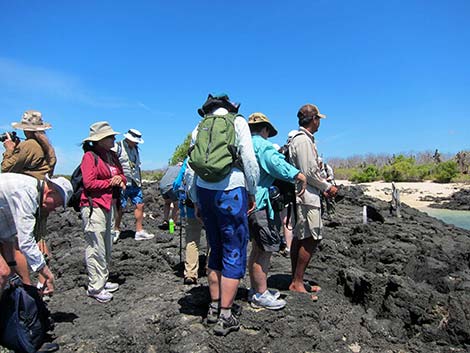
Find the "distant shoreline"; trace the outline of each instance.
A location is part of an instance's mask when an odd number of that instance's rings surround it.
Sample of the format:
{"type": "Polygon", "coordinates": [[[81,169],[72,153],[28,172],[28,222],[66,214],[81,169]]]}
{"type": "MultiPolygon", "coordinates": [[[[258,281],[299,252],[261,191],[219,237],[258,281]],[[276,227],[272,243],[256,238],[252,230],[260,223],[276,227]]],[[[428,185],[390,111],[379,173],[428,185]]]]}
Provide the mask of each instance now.
{"type": "MultiPolygon", "coordinates": [[[[437,183],[429,181],[422,182],[395,182],[395,186],[400,190],[400,198],[401,202],[411,207],[421,210],[428,208],[430,204],[435,202],[432,200],[426,199],[426,197],[448,197],[454,193],[462,189],[470,189],[470,184],[466,183],[437,183]]],[[[357,185],[363,188],[365,194],[385,201],[391,201],[392,183],[380,181],[354,184],[347,180],[338,180],[335,182],[339,185],[357,185]]]]}

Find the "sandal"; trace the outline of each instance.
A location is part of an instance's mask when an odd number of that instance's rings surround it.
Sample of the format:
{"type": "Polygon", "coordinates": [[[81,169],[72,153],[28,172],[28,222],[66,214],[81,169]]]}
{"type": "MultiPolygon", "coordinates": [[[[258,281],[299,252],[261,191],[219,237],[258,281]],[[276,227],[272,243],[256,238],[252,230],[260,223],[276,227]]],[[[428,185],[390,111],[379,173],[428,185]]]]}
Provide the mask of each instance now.
{"type": "Polygon", "coordinates": [[[306,281],[304,282],[304,286],[307,292],[312,293],[318,293],[321,289],[321,287],[317,285],[310,285],[310,283],[306,281]]]}

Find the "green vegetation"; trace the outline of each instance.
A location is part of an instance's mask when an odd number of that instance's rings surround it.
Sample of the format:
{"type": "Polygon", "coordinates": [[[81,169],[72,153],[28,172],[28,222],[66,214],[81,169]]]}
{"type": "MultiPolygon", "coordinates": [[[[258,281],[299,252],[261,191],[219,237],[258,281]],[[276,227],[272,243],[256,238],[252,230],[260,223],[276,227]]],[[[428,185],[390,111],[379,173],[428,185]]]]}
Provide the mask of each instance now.
{"type": "Polygon", "coordinates": [[[188,154],[188,150],[190,146],[191,140],[191,134],[192,133],[188,134],[183,143],[177,146],[174,153],[173,154],[169,161],[169,165],[175,165],[179,162],[183,162],[186,157],[188,154]]]}
{"type": "Polygon", "coordinates": [[[158,182],[163,176],[164,175],[164,171],[162,170],[152,170],[148,171],[142,171],[142,179],[145,180],[154,182],[158,182]]]}
{"type": "Polygon", "coordinates": [[[354,156],[347,159],[330,159],[329,164],[333,166],[335,173],[337,179],[346,179],[356,183],[371,182],[379,180],[401,182],[407,181],[410,182],[428,180],[442,183],[455,182],[466,182],[470,181],[469,169],[470,161],[470,152],[462,151],[454,156],[442,156],[437,150],[433,153],[427,152],[408,156],[401,154],[397,156],[377,155],[369,155],[365,157],[354,156]]]}
{"type": "Polygon", "coordinates": [[[457,176],[459,173],[457,162],[453,161],[448,161],[440,163],[435,167],[435,168],[433,172],[433,177],[434,181],[442,183],[446,183],[450,182],[453,178],[457,176]]]}

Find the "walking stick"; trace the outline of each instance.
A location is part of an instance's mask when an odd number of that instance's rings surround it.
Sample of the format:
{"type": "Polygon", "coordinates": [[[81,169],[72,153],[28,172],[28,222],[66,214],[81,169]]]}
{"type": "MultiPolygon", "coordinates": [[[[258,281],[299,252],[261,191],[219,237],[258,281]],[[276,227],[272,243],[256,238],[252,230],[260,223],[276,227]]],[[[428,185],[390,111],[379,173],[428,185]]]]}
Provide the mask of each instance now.
{"type": "Polygon", "coordinates": [[[180,234],[180,245],[179,254],[179,258],[180,264],[182,261],[182,248],[183,244],[182,235],[182,230],[183,226],[184,218],[180,218],[181,222],[179,236],[180,234]]]}

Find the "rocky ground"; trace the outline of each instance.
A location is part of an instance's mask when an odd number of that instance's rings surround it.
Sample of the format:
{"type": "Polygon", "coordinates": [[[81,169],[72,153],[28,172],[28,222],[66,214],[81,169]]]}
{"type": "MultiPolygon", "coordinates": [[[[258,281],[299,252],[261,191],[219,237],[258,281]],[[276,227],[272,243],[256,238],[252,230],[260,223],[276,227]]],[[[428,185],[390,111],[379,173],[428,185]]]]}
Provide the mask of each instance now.
{"type": "Polygon", "coordinates": [[[85,295],[87,279],[84,264],[84,241],[77,214],[69,211],[52,216],[49,222],[49,240],[53,253],[51,266],[57,278],[57,291],[48,304],[56,324],[51,339],[61,345],[61,352],[319,352],[396,352],[470,352],[470,232],[441,222],[407,206],[403,207],[402,218],[390,217],[387,202],[367,197],[357,188],[345,188],[345,198],[338,203],[336,215],[325,221],[325,238],[308,269],[307,278],[322,287],[318,302],[312,302],[308,296],[287,291],[290,280],[290,260],[274,254],[268,285],[280,290],[288,305],[281,311],[254,310],[246,301],[248,281],[244,279],[237,295],[237,303],[242,306],[241,330],[224,337],[216,337],[205,323],[205,318],[209,297],[206,277],[201,277],[198,285],[184,286],[179,258],[179,229],[172,235],[158,230],[163,202],[156,190],[156,184],[151,184],[145,189],[147,214],[145,227],[158,235],[155,240],[138,242],[133,239],[131,211],[125,214],[124,222],[128,230],[113,250],[112,279],[122,285],[111,303],[101,304],[85,295]],[[363,205],[371,206],[384,217],[384,222],[371,220],[364,225],[362,219],[363,205]]]}
{"type": "Polygon", "coordinates": [[[447,197],[438,197],[432,199],[433,203],[428,207],[437,208],[441,208],[455,210],[463,210],[470,211],[470,189],[462,189],[447,197]]]}

